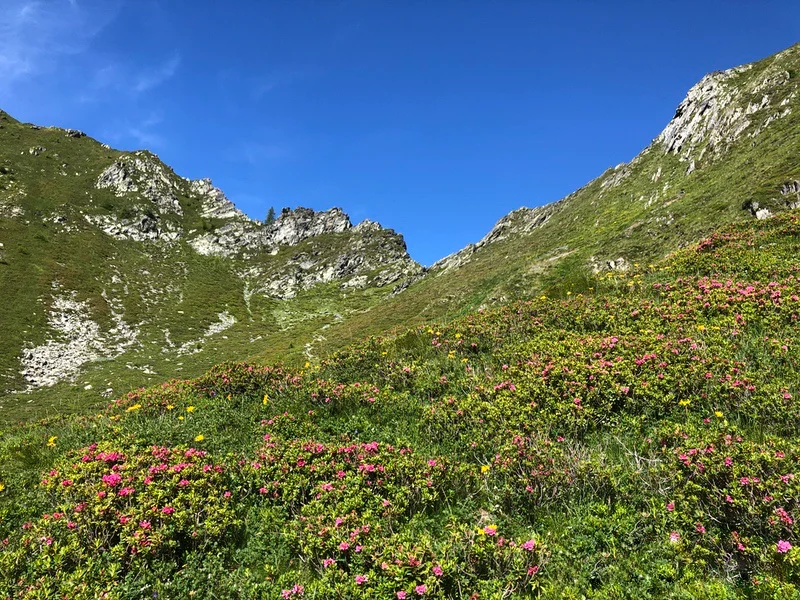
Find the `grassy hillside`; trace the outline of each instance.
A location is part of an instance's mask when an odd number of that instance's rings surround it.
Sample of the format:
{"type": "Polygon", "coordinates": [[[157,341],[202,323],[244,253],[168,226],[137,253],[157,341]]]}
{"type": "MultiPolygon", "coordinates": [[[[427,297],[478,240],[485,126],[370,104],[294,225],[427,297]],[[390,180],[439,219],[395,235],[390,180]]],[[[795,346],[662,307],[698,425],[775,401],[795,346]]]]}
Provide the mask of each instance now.
{"type": "Polygon", "coordinates": [[[325,327],[369,307],[390,294],[395,284],[383,285],[375,281],[394,267],[405,249],[401,236],[381,228],[325,233],[269,251],[244,251],[227,256],[203,255],[190,244],[200,236],[242,223],[256,232],[265,225],[237,216],[221,218],[203,212],[206,198],[149,152],[119,153],[75,131],[22,124],[0,110],[0,284],[5,301],[0,323],[0,422],[90,408],[131,389],[177,376],[196,376],[226,358],[244,359],[266,349],[274,359],[286,357],[301,364],[312,355],[306,345],[325,327]],[[294,298],[284,299],[263,289],[272,282],[343,265],[353,271],[305,289],[300,285],[294,298]],[[114,164],[126,164],[136,189],[126,191],[98,185],[104,171],[114,164]],[[26,353],[50,351],[40,369],[53,380],[33,379],[24,373],[26,353]],[[158,227],[160,237],[141,239],[109,234],[102,228],[107,223],[128,224],[133,234],[145,236],[158,227]],[[79,366],[71,371],[59,372],[52,364],[67,355],[79,366]],[[357,273],[367,283],[343,288],[357,273]],[[385,264],[375,264],[383,256],[388,256],[385,264]]]}
{"type": "Polygon", "coordinates": [[[56,418],[4,431],[0,445],[0,551],[0,595],[16,598],[277,598],[791,598],[800,596],[800,485],[796,476],[800,454],[797,323],[800,313],[800,215],[792,211],[770,219],[731,226],[650,266],[598,278],[591,292],[538,297],[471,313],[446,323],[433,322],[387,337],[366,339],[321,362],[299,370],[234,363],[220,365],[198,379],[178,380],[129,394],[94,415],[56,418]]]}

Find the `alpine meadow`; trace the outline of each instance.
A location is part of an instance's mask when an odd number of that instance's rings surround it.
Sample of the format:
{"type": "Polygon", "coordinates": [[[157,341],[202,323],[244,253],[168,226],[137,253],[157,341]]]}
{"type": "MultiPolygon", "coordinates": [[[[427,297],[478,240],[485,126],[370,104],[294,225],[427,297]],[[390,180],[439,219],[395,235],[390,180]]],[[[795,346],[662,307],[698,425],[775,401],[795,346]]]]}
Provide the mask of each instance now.
{"type": "Polygon", "coordinates": [[[800,598],[800,90],[800,44],[757,62],[708,75],[692,87],[661,134],[629,163],[617,166],[555,203],[512,211],[477,242],[425,268],[410,257],[401,234],[368,219],[355,224],[341,209],[284,208],[263,221],[250,218],[207,179],[184,179],[150,151],[120,152],[76,130],[27,124],[0,110],[0,580],[0,598],[331,599],[673,598],[718,600],[800,598]]]}

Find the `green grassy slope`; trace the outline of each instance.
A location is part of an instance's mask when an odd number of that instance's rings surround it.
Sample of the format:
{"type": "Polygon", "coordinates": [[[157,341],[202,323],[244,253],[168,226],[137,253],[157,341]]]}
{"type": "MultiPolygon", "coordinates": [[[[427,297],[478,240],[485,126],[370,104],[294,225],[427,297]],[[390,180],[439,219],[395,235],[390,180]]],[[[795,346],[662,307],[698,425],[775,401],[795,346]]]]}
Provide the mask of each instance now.
{"type": "Polygon", "coordinates": [[[800,215],[793,211],[773,218],[730,226],[652,266],[599,278],[591,293],[516,302],[408,329],[390,337],[366,339],[315,365],[299,370],[227,362],[197,379],[176,381],[131,393],[93,416],[63,417],[4,430],[0,446],[0,566],[0,594],[8,597],[331,598],[793,598],[800,594],[799,486],[798,321],[800,317],[800,215]]]}

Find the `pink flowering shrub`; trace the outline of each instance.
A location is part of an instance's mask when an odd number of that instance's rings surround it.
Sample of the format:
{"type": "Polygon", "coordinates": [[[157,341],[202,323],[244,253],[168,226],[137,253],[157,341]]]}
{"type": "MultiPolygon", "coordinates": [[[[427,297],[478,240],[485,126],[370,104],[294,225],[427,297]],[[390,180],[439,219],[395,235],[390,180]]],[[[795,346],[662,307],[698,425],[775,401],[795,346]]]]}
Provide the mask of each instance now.
{"type": "Polygon", "coordinates": [[[154,447],[143,449],[103,442],[72,452],[43,476],[40,485],[51,509],[35,521],[27,524],[0,557],[5,572],[33,591],[48,583],[45,574],[62,576],[68,586],[88,577],[104,577],[89,566],[98,564],[97,558],[104,556],[114,560],[121,574],[156,559],[180,560],[183,554],[231,538],[240,522],[232,501],[223,494],[229,483],[225,468],[215,463],[204,451],[191,448],[154,447]],[[73,485],[62,485],[68,479],[73,485]]]}

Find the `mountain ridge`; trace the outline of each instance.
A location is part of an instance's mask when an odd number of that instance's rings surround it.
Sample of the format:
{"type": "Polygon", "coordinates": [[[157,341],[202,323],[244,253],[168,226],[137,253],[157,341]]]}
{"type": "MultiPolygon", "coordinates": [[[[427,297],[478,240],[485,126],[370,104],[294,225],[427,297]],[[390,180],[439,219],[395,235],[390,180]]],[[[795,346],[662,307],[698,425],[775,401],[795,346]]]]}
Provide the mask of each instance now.
{"type": "MultiPolygon", "coordinates": [[[[629,269],[638,262],[650,261],[701,237],[718,225],[749,218],[763,218],[796,206],[800,199],[798,166],[800,44],[758,62],[710,74],[692,86],[663,131],[630,162],[617,165],[560,200],[534,208],[522,207],[503,217],[479,240],[423,269],[409,256],[402,236],[368,220],[354,226],[340,208],[317,212],[306,209],[285,210],[270,225],[248,218],[209,180],[185,180],[148,151],[118,152],[78,131],[23,124],[0,111],[0,136],[8,150],[0,159],[0,237],[1,276],[25,297],[9,318],[11,335],[0,344],[0,377],[22,390],[18,364],[50,350],[64,334],[59,324],[84,311],[115,347],[114,337],[133,322],[135,359],[124,368],[146,374],[148,378],[123,377],[122,387],[211,367],[214,353],[271,360],[308,360],[324,356],[362,336],[432,319],[446,319],[478,308],[544,292],[555,296],[587,290],[603,272],[629,269]],[[56,259],[54,244],[62,252],[72,244],[83,259],[68,263],[56,259]],[[27,276],[13,269],[26,264],[27,276]],[[94,276],[86,276],[97,259],[94,276]]],[[[78,397],[101,380],[100,370],[81,382],[84,371],[73,372],[66,393],[78,397]]],[[[95,356],[102,344],[86,332],[80,356],[95,356]]],[[[103,393],[113,394],[121,388],[108,385],[103,393]]]]}

